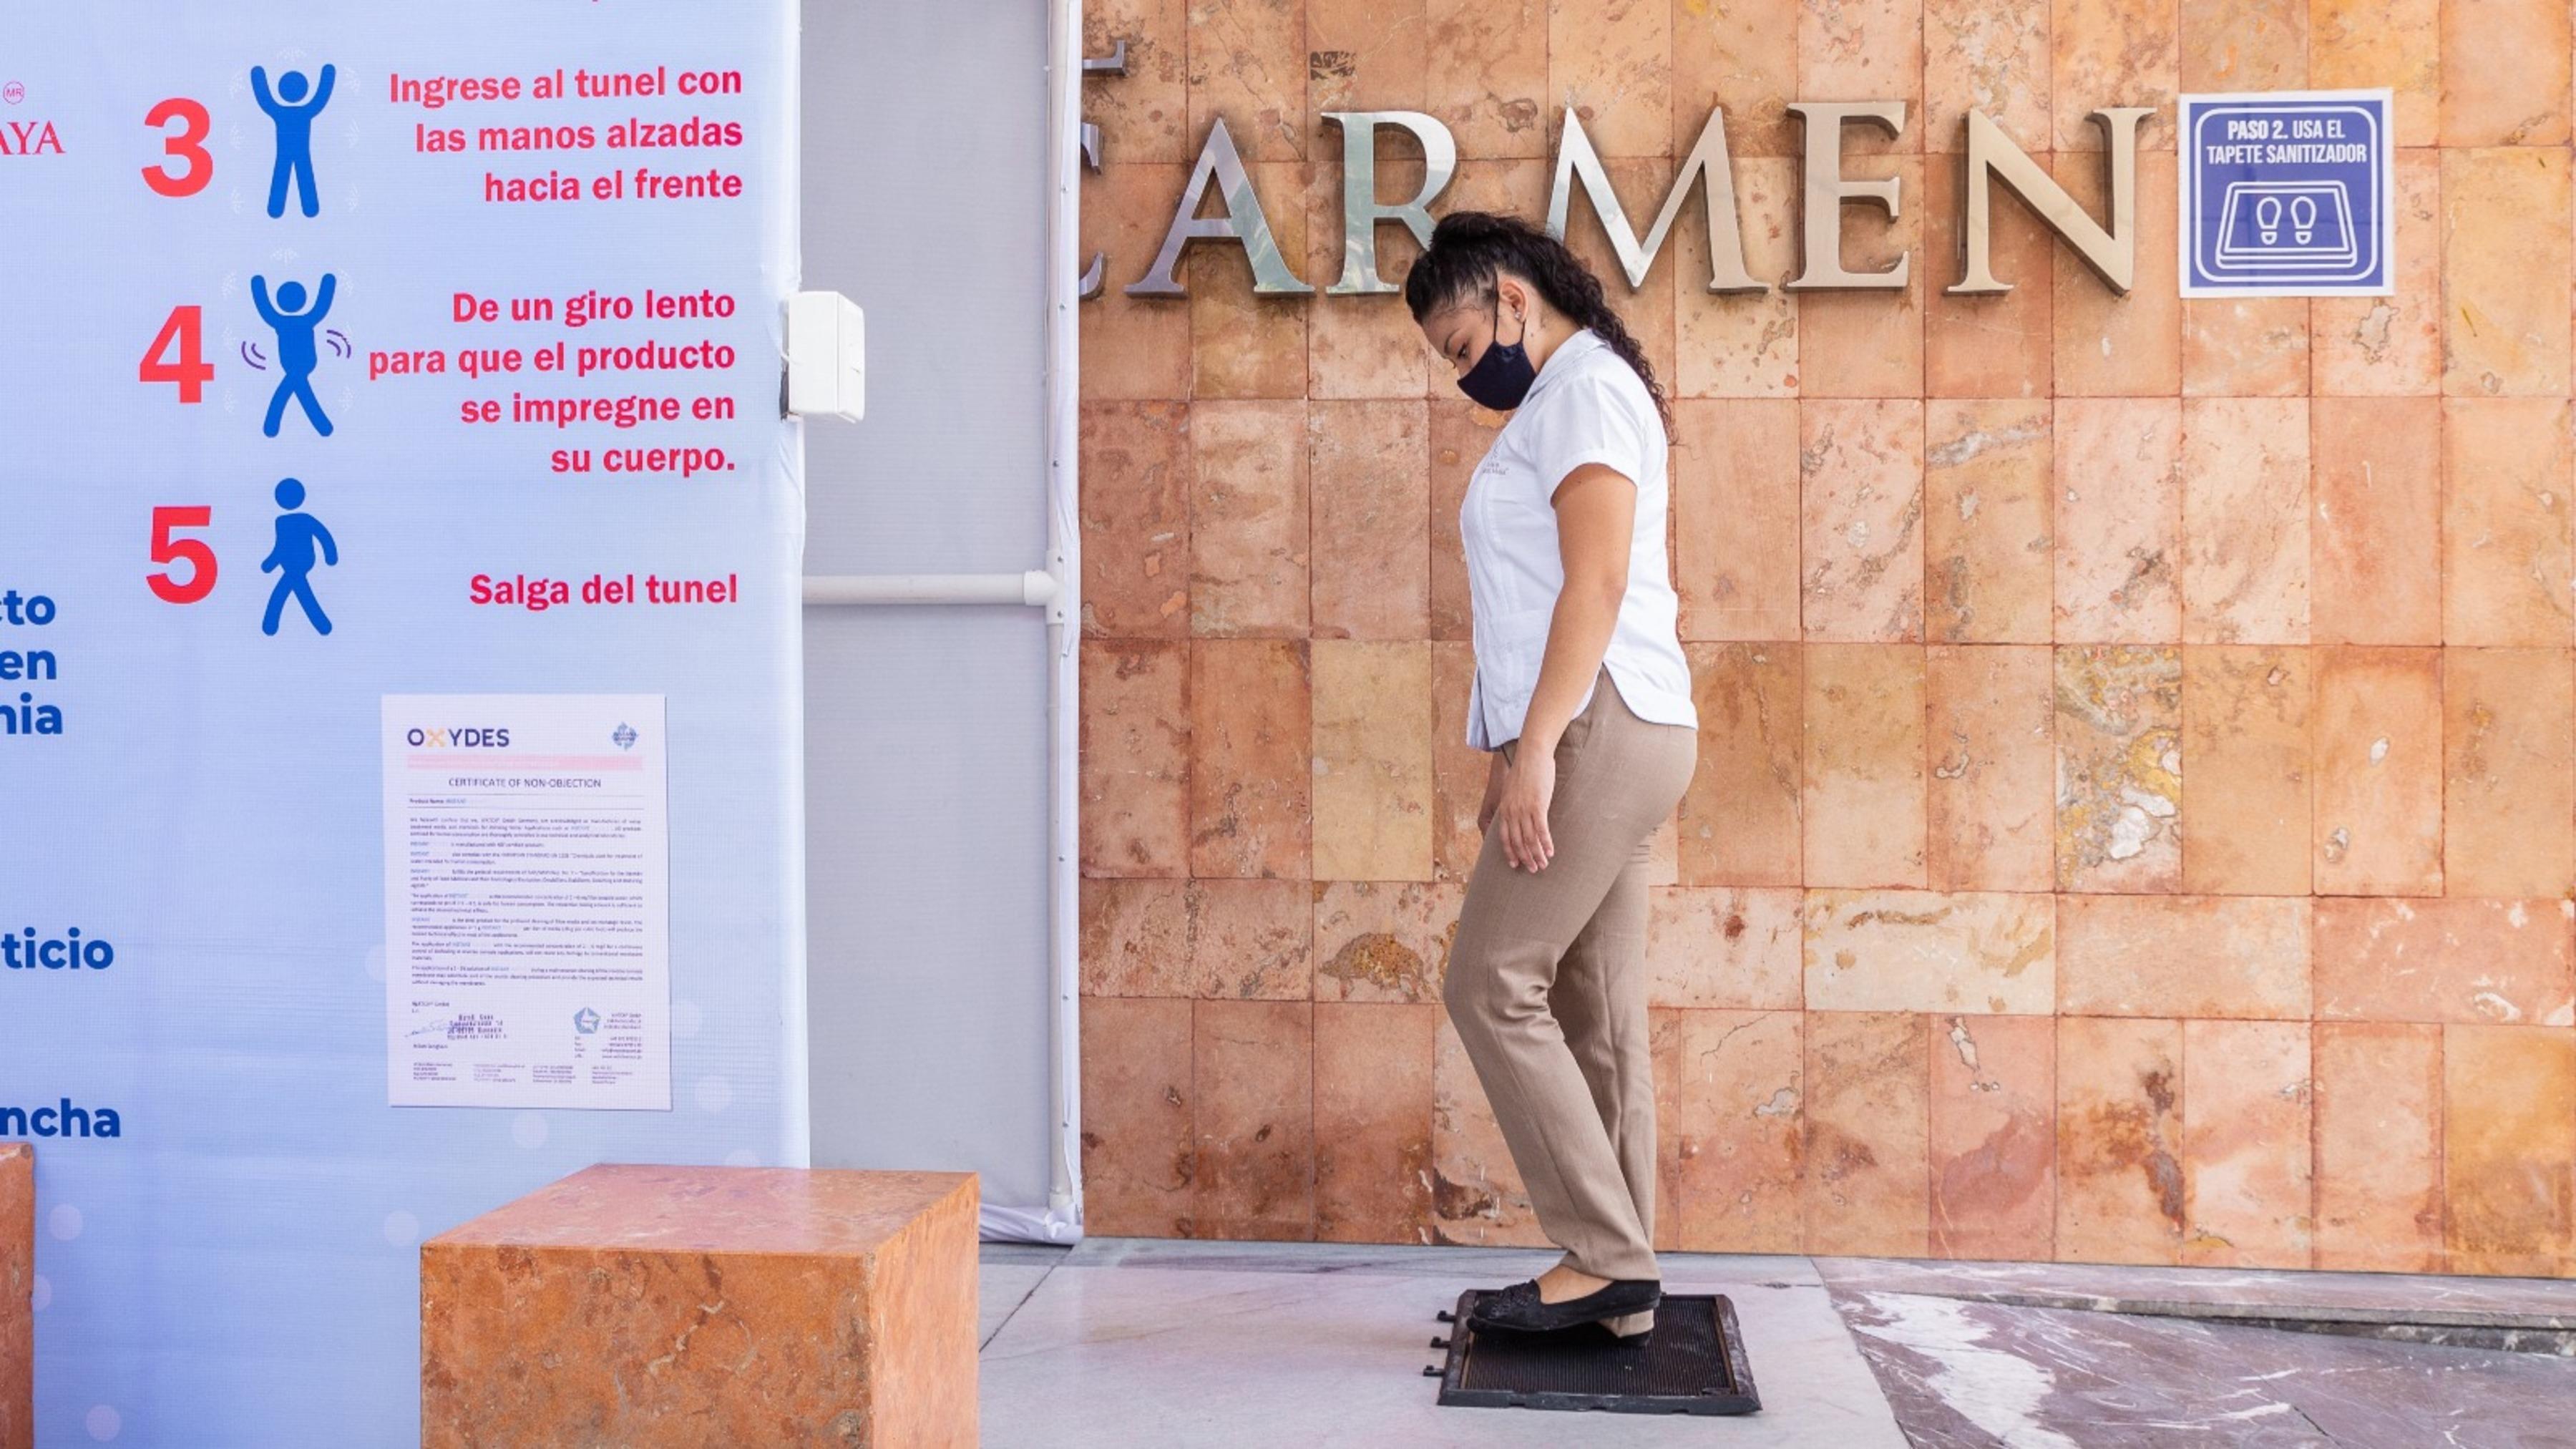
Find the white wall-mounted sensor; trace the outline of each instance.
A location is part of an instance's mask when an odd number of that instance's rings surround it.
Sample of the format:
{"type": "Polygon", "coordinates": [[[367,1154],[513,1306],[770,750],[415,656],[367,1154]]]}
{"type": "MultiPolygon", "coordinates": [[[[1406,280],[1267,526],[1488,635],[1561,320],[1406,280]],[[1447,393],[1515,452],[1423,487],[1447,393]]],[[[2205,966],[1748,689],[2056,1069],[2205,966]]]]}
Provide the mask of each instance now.
{"type": "Polygon", "coordinates": [[[850,421],[862,420],[864,409],[864,316],[860,307],[839,292],[817,291],[795,293],[788,299],[786,325],[787,413],[799,417],[834,417],[850,421]]]}

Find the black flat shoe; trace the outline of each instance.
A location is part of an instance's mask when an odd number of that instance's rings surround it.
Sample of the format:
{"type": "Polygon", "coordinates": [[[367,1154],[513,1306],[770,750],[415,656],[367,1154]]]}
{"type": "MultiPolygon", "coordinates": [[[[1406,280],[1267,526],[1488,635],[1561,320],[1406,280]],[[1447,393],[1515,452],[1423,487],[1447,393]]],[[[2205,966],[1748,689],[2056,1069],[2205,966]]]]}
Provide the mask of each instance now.
{"type": "Polygon", "coordinates": [[[1654,1308],[1662,1297],[1659,1279],[1615,1280],[1589,1294],[1555,1303],[1543,1301],[1536,1280],[1526,1280],[1494,1293],[1481,1295],[1469,1316],[1469,1327],[1529,1333],[1554,1332],[1654,1308]]]}
{"type": "Polygon", "coordinates": [[[1605,1318],[1597,1321],[1596,1327],[1604,1339],[1620,1346],[1632,1348],[1641,1347],[1652,1339],[1655,1327],[1655,1313],[1648,1312],[1648,1327],[1633,1333],[1620,1334],[1611,1326],[1615,1319],[1605,1318]]]}

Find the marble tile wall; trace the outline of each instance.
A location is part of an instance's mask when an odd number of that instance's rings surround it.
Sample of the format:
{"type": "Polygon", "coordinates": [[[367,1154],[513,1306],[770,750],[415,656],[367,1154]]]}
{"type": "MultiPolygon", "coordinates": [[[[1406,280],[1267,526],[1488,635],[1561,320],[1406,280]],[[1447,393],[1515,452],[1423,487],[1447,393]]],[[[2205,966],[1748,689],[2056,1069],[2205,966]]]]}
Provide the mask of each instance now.
{"type": "MultiPolygon", "coordinates": [[[[1710,296],[1695,205],[1641,289],[1609,288],[1674,395],[1672,561],[1702,726],[1698,777],[1657,846],[1649,952],[1662,1167],[1657,1240],[1677,1249],[2576,1275],[2576,194],[2568,7],[2488,0],[1111,0],[1088,7],[1091,51],[1129,41],[1130,75],[1085,83],[1106,164],[1085,183],[1085,247],[1108,251],[1108,291],[1083,309],[1083,1118],[1090,1226],[1105,1234],[1535,1245],[1537,1224],[1438,996],[1476,839],[1484,758],[1461,743],[1473,656],[1455,517],[1468,474],[1503,420],[1462,400],[1392,298],[1323,295],[1340,266],[1340,141],[1324,110],[1423,109],[1452,127],[1463,159],[1443,203],[1541,215],[1563,112],[1577,112],[1641,230],[1714,104],[1725,105],[1750,268],[1776,281],[1797,263],[1794,98],[1903,97],[1906,132],[1850,140],[1851,172],[1902,179],[1902,221],[1853,210],[1845,256],[1860,267],[1912,250],[1915,281],[1896,294],[1710,296]],[[2174,281],[2175,93],[2386,85],[2396,92],[2398,292],[2388,298],[2179,300],[2174,281]],[[2090,206],[2104,188],[2090,108],[2159,105],[2141,140],[2137,288],[2116,297],[2009,199],[1996,204],[1997,298],[1944,297],[1957,237],[1961,113],[1983,109],[2090,206]],[[1153,254],[1208,123],[1225,118],[1274,230],[1317,296],[1256,300],[1239,254],[1201,247],[1184,301],[1124,297],[1153,254]]],[[[1387,141],[1380,190],[1418,183],[1409,144],[1387,141]]],[[[1572,239],[1597,268],[1611,253],[1582,201],[1572,239]]],[[[1400,277],[1416,248],[1384,227],[1382,271],[1400,277]]]]}

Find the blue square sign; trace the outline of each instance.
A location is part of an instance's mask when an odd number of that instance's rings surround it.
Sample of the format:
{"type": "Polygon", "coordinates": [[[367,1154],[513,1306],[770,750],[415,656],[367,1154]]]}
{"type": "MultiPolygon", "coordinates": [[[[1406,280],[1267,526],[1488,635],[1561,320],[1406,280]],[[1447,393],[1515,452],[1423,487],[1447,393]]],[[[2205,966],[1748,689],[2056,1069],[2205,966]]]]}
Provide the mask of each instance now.
{"type": "Polygon", "coordinates": [[[2185,95],[2180,98],[2180,281],[2185,297],[2383,295],[2393,292],[2393,150],[2389,140],[2390,90],[2185,95]]]}

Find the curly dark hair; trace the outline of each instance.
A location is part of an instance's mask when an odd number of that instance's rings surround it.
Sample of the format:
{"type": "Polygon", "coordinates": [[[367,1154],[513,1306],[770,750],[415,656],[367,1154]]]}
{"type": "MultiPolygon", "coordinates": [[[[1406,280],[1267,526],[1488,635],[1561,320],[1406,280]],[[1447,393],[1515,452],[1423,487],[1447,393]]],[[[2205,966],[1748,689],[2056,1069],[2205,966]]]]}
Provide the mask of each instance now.
{"type": "Polygon", "coordinates": [[[1405,300],[1416,323],[1461,300],[1494,298],[1496,274],[1506,271],[1534,286],[1549,305],[1597,335],[1632,368],[1645,385],[1668,432],[1672,425],[1669,403],[1641,347],[1606,300],[1602,285],[1587,266],[1562,242],[1517,216],[1462,210],[1442,217],[1404,282],[1405,300]]]}

